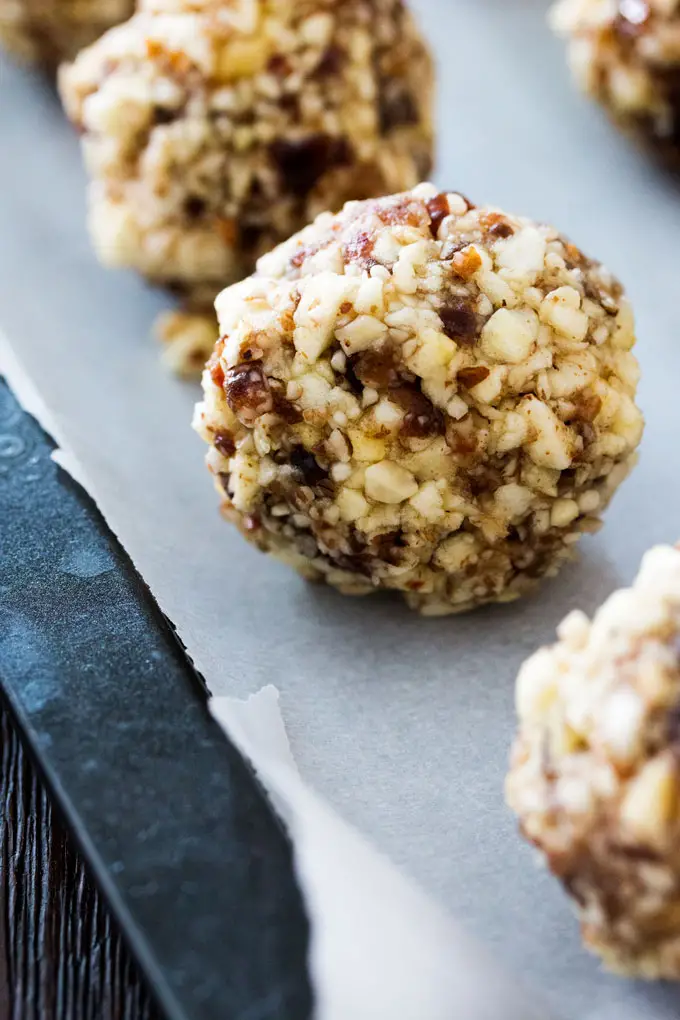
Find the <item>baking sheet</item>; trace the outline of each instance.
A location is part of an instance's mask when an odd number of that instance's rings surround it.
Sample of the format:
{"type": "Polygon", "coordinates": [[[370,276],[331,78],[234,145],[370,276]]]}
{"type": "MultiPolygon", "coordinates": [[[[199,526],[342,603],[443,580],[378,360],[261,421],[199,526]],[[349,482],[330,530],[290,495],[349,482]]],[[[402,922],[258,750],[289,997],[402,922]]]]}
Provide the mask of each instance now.
{"type": "Polygon", "coordinates": [[[604,976],[580,947],[576,924],[556,883],[538,871],[503,804],[502,783],[513,728],[513,679],[523,656],[551,637],[558,620],[575,604],[591,610],[615,587],[632,579],[643,551],[654,542],[677,539],[680,484],[675,468],[680,406],[675,394],[680,368],[676,299],[679,278],[680,188],[613,131],[602,116],[572,90],[560,47],[544,26],[545,1],[528,0],[417,0],[424,27],[440,56],[440,153],[437,183],[558,225],[623,279],[636,306],[643,378],[639,396],[648,420],[640,465],[614,501],[601,535],[583,542],[581,559],[529,601],[456,619],[422,621],[388,596],[354,601],[304,582],[248,547],[219,518],[212,486],[202,464],[203,444],[187,427],[196,390],[163,374],[147,334],[155,312],[166,302],[131,275],[106,273],[94,261],[85,235],[83,177],[76,139],[63,120],[55,97],[27,73],[0,63],[0,326],[7,333],[91,481],[98,502],[216,693],[244,696],[271,682],[278,688],[299,769],[331,803],[527,980],[545,991],[560,1016],[591,1020],[671,1019],[680,1014],[680,991],[673,987],[635,985],[604,976]]]}

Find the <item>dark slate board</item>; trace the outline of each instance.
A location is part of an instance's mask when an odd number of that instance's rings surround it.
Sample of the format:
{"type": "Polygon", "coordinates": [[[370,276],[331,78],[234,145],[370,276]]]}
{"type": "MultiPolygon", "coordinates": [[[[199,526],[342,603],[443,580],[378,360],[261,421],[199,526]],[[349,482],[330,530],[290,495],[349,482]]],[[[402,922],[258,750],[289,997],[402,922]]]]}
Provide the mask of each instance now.
{"type": "Polygon", "coordinates": [[[0,379],[0,687],[54,797],[121,926],[133,952],[170,1020],[306,1020],[312,1013],[312,995],[306,969],[310,927],[293,873],[290,844],[251,771],[208,714],[202,683],[139,575],[86,493],[49,459],[53,445],[0,379]]]}

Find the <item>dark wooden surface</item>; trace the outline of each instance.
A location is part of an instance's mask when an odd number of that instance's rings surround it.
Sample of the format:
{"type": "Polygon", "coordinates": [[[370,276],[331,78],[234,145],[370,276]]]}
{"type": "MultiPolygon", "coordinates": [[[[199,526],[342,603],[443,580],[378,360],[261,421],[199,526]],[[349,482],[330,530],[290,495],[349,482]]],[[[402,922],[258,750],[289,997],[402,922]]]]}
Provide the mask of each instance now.
{"type": "Polygon", "coordinates": [[[21,745],[3,707],[0,702],[0,1020],[161,1020],[160,1014],[153,1005],[101,899],[88,878],[81,859],[51,809],[47,795],[21,745]]]}

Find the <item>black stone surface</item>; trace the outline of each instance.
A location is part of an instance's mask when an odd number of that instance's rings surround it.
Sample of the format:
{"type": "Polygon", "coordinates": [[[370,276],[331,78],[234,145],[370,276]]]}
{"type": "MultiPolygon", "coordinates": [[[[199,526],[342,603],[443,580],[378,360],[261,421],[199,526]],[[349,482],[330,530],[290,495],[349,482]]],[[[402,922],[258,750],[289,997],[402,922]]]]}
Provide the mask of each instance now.
{"type": "Polygon", "coordinates": [[[139,575],[86,494],[49,459],[53,445],[34,420],[22,411],[5,383],[0,379],[0,686],[62,813],[86,857],[164,1011],[171,1020],[304,1020],[312,1013],[312,995],[306,971],[309,927],[293,873],[290,845],[252,773],[209,716],[201,682],[139,575]]]}

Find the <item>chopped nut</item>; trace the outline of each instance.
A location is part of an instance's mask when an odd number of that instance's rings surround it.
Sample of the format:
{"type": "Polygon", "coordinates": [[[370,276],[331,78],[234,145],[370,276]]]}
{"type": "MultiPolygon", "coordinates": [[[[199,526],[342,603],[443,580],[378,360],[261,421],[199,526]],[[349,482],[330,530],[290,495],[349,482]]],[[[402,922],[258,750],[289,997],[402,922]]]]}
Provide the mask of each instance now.
{"type": "Polygon", "coordinates": [[[474,536],[463,534],[447,538],[439,544],[434,556],[435,563],[448,572],[453,573],[460,571],[466,565],[475,561],[477,557],[477,548],[474,536]]]}
{"type": "Polygon", "coordinates": [[[387,333],[387,326],[379,320],[371,316],[365,315],[360,315],[346,326],[336,331],[335,335],[340,342],[346,354],[353,354],[367,349],[387,333]]]}
{"type": "Polygon", "coordinates": [[[347,488],[343,488],[338,495],[337,502],[341,517],[344,521],[353,522],[367,515],[370,509],[370,505],[360,492],[354,489],[347,488]]]}
{"type": "Polygon", "coordinates": [[[340,307],[353,288],[353,281],[343,277],[338,277],[329,272],[323,272],[310,281],[302,296],[294,315],[296,327],[294,336],[295,348],[310,362],[315,362],[332,341],[334,336],[334,328],[340,307]]]}
{"type": "Polygon", "coordinates": [[[480,254],[474,246],[470,246],[455,253],[452,258],[452,266],[456,274],[465,280],[470,279],[482,267],[482,260],[480,254]]]}
{"type": "Polygon", "coordinates": [[[437,370],[446,367],[452,360],[456,352],[456,346],[454,342],[442,333],[438,331],[425,329],[421,333],[419,338],[420,342],[415,351],[407,357],[406,364],[411,371],[422,378],[426,378],[433,375],[437,370]]]}
{"type": "Polygon", "coordinates": [[[393,461],[384,460],[367,468],[365,476],[365,490],[369,497],[383,503],[400,503],[414,495],[418,489],[417,482],[410,472],[393,461]]]}
{"type": "MultiPolygon", "coordinates": [[[[629,765],[635,758],[639,750],[639,733],[644,711],[644,704],[633,689],[623,686],[606,699],[601,721],[598,728],[598,736],[612,758],[620,766],[629,765]]],[[[597,629],[594,634],[591,630],[591,639],[596,639],[597,629]]]]}
{"type": "Polygon", "coordinates": [[[409,503],[424,517],[429,521],[436,521],[442,518],[444,514],[442,495],[435,482],[428,482],[420,487],[417,493],[412,496],[409,503]]]}
{"type": "Polygon", "coordinates": [[[521,519],[528,511],[533,501],[533,493],[525,487],[514,483],[509,483],[497,489],[495,495],[495,501],[499,510],[508,521],[515,521],[521,519]]]}
{"type": "Polygon", "coordinates": [[[459,396],[454,396],[448,403],[446,409],[449,417],[455,421],[461,420],[463,418],[468,414],[469,409],[467,403],[459,396]]]}
{"type": "Polygon", "coordinates": [[[525,278],[533,282],[537,276],[543,269],[546,253],[546,241],[541,232],[535,228],[530,228],[520,232],[498,244],[497,264],[501,268],[525,278]]]}
{"type": "Polygon", "coordinates": [[[218,58],[216,70],[216,77],[223,81],[230,81],[235,80],[243,76],[256,74],[263,70],[270,56],[270,45],[268,39],[261,37],[252,37],[235,40],[221,50],[218,58]]]}
{"type": "Polygon", "coordinates": [[[558,499],[553,506],[551,512],[551,526],[561,528],[567,527],[571,523],[579,516],[579,507],[576,501],[569,499],[558,499]]]}
{"type": "Polygon", "coordinates": [[[527,723],[542,719],[559,696],[558,679],[553,663],[552,657],[547,649],[542,649],[529,658],[523,665],[518,675],[515,692],[516,710],[521,721],[527,723]]]}
{"type": "Polygon", "coordinates": [[[385,440],[372,437],[366,434],[359,428],[349,428],[348,435],[352,448],[353,457],[358,461],[372,463],[383,460],[387,452],[387,448],[385,440]]]}
{"type": "Polygon", "coordinates": [[[574,288],[565,286],[557,289],[548,294],[540,306],[539,315],[542,321],[550,325],[561,334],[571,339],[579,341],[584,339],[588,330],[588,316],[580,310],[580,296],[574,288]]]}
{"type": "Polygon", "coordinates": [[[519,410],[529,427],[531,440],[527,446],[528,452],[537,465],[560,470],[564,470],[570,467],[574,455],[575,441],[570,429],[562,423],[548,405],[534,397],[529,397],[520,406],[519,410]]]}
{"type": "Polygon", "coordinates": [[[621,819],[624,826],[637,839],[651,845],[663,845],[670,839],[669,824],[677,819],[680,791],[680,787],[677,766],[669,756],[650,760],[629,787],[621,808],[621,819]]]}
{"type": "Polygon", "coordinates": [[[589,622],[587,617],[581,610],[572,610],[557,628],[558,638],[562,641],[569,647],[575,650],[579,650],[584,647],[587,641],[589,633],[589,622]]]}
{"type": "Polygon", "coordinates": [[[538,323],[534,312],[514,310],[503,308],[494,313],[482,330],[482,349],[487,356],[503,363],[520,364],[527,359],[538,336],[538,323]]]}

